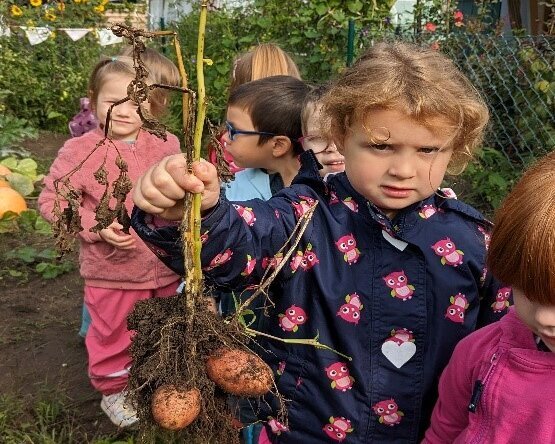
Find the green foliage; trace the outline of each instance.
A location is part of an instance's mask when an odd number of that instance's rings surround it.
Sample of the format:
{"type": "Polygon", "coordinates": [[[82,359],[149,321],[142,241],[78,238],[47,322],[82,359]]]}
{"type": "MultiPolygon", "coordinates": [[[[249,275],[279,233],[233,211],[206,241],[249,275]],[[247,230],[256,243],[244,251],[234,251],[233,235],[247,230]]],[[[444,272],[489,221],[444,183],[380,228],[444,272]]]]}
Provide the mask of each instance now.
{"type": "Polygon", "coordinates": [[[11,172],[11,173],[1,177],[6,180],[14,190],[18,191],[21,195],[26,196],[31,195],[35,190],[35,184],[43,179],[43,175],[37,175],[37,164],[33,159],[29,158],[18,159],[11,156],[0,161],[0,165],[7,167],[11,172]]]}
{"type": "MultiPolygon", "coordinates": [[[[79,110],[79,98],[87,95],[87,83],[90,72],[104,49],[99,45],[92,32],[74,43],[67,35],[60,33],[54,39],[50,39],[38,45],[31,46],[22,34],[23,30],[16,30],[16,35],[9,38],[0,38],[0,89],[5,92],[4,102],[7,111],[21,119],[27,120],[33,126],[67,134],[67,122],[79,110]]],[[[110,52],[116,51],[116,48],[109,48],[110,52]]]]}
{"type": "Polygon", "coordinates": [[[0,8],[0,12],[7,20],[9,24],[28,26],[56,26],[63,22],[63,26],[72,27],[88,27],[97,25],[103,22],[104,18],[104,12],[109,0],[75,0],[71,1],[57,0],[31,0],[27,1],[17,0],[6,0],[0,8]]]}
{"type": "MultiPolygon", "coordinates": [[[[320,0],[307,2],[303,0],[285,0],[278,2],[270,0],[253,0],[249,7],[225,10],[211,11],[208,18],[205,43],[205,57],[213,60],[213,65],[205,67],[205,82],[209,101],[207,115],[210,120],[219,121],[223,116],[234,58],[259,43],[268,42],[277,43],[292,56],[299,66],[303,78],[311,82],[320,82],[329,80],[345,67],[347,51],[347,32],[349,19],[353,19],[358,28],[369,27],[380,29],[388,26],[385,20],[395,0],[382,0],[371,2],[356,0],[320,0]]],[[[197,43],[196,33],[190,31],[198,28],[198,11],[193,11],[175,24],[183,49],[186,66],[191,82],[190,88],[196,89],[196,81],[195,62],[197,43]]],[[[175,104],[171,112],[180,113],[175,104]]]]}
{"type": "Polygon", "coordinates": [[[460,177],[454,190],[459,194],[461,199],[477,208],[490,218],[493,215],[494,211],[519,178],[520,174],[515,167],[507,158],[503,153],[498,150],[490,148],[484,148],[479,154],[476,160],[468,165],[465,171],[460,177]]]}
{"type": "Polygon", "coordinates": [[[70,443],[76,443],[80,441],[74,435],[75,428],[70,414],[59,397],[44,393],[29,409],[20,399],[0,394],[0,435],[4,444],[36,443],[45,444],[70,443]]]}
{"type": "Polygon", "coordinates": [[[65,260],[58,260],[57,253],[53,248],[48,248],[40,250],[30,246],[25,246],[6,252],[4,256],[6,266],[2,271],[13,277],[27,277],[29,271],[33,271],[38,274],[44,279],[52,279],[70,271],[73,269],[73,262],[65,260]]]}
{"type": "Polygon", "coordinates": [[[16,232],[27,233],[34,233],[42,235],[51,235],[52,231],[49,223],[45,219],[40,216],[36,210],[32,209],[21,212],[18,216],[15,212],[6,212],[0,219],[0,233],[16,232]]]}
{"type": "Polygon", "coordinates": [[[11,93],[8,91],[0,91],[0,153],[9,151],[11,149],[17,147],[18,144],[25,139],[36,139],[38,136],[38,132],[27,120],[16,117],[12,114],[7,113],[2,99],[11,93]]]}

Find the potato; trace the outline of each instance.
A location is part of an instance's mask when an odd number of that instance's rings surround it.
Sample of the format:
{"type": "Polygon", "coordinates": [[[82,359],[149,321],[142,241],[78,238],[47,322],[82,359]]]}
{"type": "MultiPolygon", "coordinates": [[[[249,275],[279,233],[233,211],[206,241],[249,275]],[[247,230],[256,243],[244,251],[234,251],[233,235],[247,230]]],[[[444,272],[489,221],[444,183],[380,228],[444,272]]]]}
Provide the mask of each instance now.
{"type": "Polygon", "coordinates": [[[183,390],[173,385],[162,385],[155,390],[152,397],[151,406],[151,410],[154,420],[163,428],[174,431],[183,429],[193,422],[199,414],[201,409],[201,395],[199,390],[195,388],[188,390],[183,390]]]}
{"type": "Polygon", "coordinates": [[[221,388],[228,393],[239,396],[248,397],[256,397],[264,395],[271,389],[273,381],[273,377],[271,369],[261,358],[254,354],[238,349],[220,348],[213,353],[207,360],[206,367],[208,377],[221,388]]]}

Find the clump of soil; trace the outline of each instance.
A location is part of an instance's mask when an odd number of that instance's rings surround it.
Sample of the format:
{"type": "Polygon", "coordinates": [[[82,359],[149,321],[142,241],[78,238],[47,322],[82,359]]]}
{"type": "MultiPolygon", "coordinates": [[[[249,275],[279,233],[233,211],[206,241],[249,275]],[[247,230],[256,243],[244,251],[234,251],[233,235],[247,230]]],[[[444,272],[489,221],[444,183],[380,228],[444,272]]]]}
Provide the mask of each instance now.
{"type": "Polygon", "coordinates": [[[209,304],[200,297],[194,307],[193,325],[187,334],[187,311],[184,294],[166,298],[156,298],[138,302],[128,318],[128,329],[136,331],[130,350],[133,361],[129,382],[129,389],[140,419],[141,438],[144,442],[153,431],[158,429],[151,412],[151,403],[154,390],[161,385],[174,385],[183,390],[198,389],[201,394],[201,412],[195,421],[182,431],[176,432],[166,432],[181,442],[225,443],[233,444],[239,442],[239,433],[232,423],[233,417],[227,406],[227,394],[217,387],[206,375],[205,363],[209,356],[222,347],[238,348],[249,351],[244,342],[248,339],[240,325],[234,322],[225,322],[217,315],[208,309],[209,304]]]}

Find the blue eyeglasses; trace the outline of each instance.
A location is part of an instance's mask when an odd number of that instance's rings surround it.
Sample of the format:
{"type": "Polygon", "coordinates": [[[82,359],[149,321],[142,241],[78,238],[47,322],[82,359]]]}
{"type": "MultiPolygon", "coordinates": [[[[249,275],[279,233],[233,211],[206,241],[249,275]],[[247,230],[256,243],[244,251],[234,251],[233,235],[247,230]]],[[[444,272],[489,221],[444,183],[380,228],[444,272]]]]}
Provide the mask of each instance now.
{"type": "Polygon", "coordinates": [[[268,132],[250,131],[239,130],[233,127],[233,126],[230,122],[226,121],[226,123],[227,133],[230,140],[233,141],[235,140],[235,136],[239,134],[250,135],[276,136],[276,134],[268,132]]]}

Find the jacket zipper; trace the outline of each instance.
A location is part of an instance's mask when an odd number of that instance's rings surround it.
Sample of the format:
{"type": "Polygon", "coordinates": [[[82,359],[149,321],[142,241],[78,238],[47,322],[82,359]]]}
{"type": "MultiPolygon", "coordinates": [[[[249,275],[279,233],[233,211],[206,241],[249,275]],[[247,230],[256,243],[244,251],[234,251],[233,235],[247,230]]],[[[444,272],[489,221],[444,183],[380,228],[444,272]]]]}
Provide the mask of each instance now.
{"type": "Polygon", "coordinates": [[[468,412],[475,413],[477,409],[480,402],[481,398],[485,385],[497,363],[498,358],[498,354],[494,353],[490,360],[490,366],[484,377],[482,382],[480,379],[476,380],[474,386],[470,402],[468,406],[468,412]]]}
{"type": "MultiPolygon", "coordinates": [[[[469,412],[475,413],[479,405],[484,412],[486,409],[486,402],[482,396],[486,385],[497,365],[501,351],[498,351],[491,356],[489,368],[482,381],[478,380],[475,383],[471,399],[468,408],[469,412]]],[[[481,443],[484,432],[488,429],[489,421],[484,414],[485,423],[482,423],[476,437],[472,442],[472,444],[477,443],[481,443]]]]}

